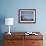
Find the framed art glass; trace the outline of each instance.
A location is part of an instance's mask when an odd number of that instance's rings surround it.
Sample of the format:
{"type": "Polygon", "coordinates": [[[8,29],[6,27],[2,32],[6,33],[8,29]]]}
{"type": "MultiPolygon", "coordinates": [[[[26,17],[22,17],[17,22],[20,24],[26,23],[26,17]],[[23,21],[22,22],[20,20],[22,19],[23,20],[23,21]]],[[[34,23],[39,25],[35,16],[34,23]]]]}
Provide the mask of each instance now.
{"type": "Polygon", "coordinates": [[[18,22],[21,23],[36,23],[36,9],[19,9],[18,16],[18,22]]]}

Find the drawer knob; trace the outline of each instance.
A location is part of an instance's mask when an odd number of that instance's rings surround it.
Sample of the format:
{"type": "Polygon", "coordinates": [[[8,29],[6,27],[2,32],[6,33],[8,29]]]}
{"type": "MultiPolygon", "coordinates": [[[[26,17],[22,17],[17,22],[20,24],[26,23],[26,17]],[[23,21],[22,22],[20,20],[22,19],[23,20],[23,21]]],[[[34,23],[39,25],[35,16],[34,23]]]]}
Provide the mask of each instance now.
{"type": "Polygon", "coordinates": [[[32,42],[33,45],[35,42],[32,42]]]}

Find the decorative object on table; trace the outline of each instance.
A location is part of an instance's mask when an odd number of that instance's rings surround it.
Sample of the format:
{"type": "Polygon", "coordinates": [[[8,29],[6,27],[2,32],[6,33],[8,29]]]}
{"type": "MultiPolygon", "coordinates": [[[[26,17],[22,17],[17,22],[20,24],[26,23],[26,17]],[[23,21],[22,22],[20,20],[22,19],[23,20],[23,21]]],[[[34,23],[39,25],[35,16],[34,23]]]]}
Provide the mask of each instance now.
{"type": "Polygon", "coordinates": [[[18,18],[18,22],[21,23],[36,23],[36,9],[19,9],[18,18]]]}
{"type": "Polygon", "coordinates": [[[13,25],[14,23],[14,18],[5,18],[5,25],[9,25],[9,30],[8,34],[11,35],[10,30],[10,25],[13,25]]]}
{"type": "Polygon", "coordinates": [[[38,35],[38,34],[34,32],[35,33],[31,32],[26,32],[25,35],[38,35]]]}

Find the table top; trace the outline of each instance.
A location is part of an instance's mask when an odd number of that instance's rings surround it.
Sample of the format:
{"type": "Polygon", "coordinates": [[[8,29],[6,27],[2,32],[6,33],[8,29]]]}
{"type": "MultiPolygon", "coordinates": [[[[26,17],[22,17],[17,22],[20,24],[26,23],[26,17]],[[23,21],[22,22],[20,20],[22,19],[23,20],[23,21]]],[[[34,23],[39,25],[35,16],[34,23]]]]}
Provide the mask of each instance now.
{"type": "Polygon", "coordinates": [[[11,32],[11,35],[9,35],[6,31],[4,34],[4,38],[7,39],[30,39],[28,40],[33,39],[43,39],[43,35],[39,32],[31,32],[33,33],[28,35],[24,33],[28,33],[26,32],[11,32]],[[35,35],[35,33],[37,34],[39,35],[35,35]]]}

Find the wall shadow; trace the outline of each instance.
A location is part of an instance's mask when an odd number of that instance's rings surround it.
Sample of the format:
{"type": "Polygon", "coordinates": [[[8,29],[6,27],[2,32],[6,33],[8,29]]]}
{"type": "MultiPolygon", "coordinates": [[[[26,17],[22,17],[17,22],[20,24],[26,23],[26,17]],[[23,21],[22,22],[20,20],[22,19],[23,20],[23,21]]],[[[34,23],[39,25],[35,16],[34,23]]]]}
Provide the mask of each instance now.
{"type": "Polygon", "coordinates": [[[5,17],[4,16],[0,16],[0,46],[5,46],[3,45],[4,35],[3,37],[4,33],[2,31],[2,25],[4,25],[5,21],[5,17]]]}

